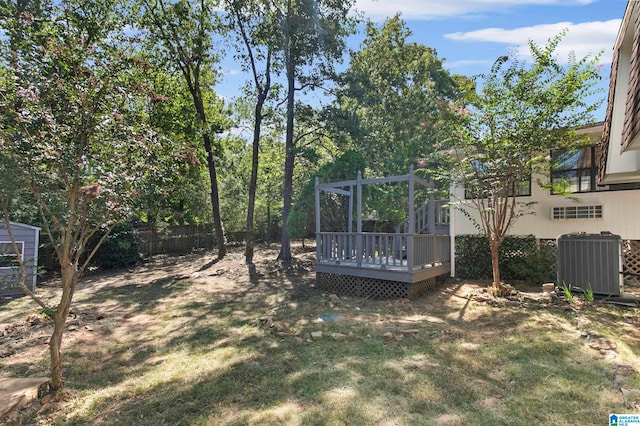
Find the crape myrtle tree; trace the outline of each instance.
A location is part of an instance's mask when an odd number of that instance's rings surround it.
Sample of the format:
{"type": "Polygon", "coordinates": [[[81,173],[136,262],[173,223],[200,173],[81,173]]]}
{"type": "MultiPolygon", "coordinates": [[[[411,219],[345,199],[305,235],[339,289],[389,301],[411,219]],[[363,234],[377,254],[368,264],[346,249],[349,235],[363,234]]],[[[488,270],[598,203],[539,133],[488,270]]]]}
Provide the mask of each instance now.
{"type": "MultiPolygon", "coordinates": [[[[598,57],[577,59],[572,54],[567,65],[559,60],[555,51],[562,38],[562,33],[543,46],[528,42],[532,60],[524,63],[512,54],[500,57],[494,64],[489,73],[476,78],[477,91],[468,93],[467,104],[452,107],[456,120],[449,121],[452,147],[451,154],[442,173],[451,178],[456,185],[465,187],[467,201],[459,203],[472,208],[478,215],[466,214],[488,238],[492,259],[493,281],[492,289],[497,295],[502,292],[499,263],[499,249],[506,235],[520,216],[532,213],[532,203],[517,199],[517,186],[523,182],[538,176],[549,176],[552,165],[551,150],[577,146],[588,142],[588,137],[577,134],[575,128],[593,121],[592,114],[601,103],[591,102],[592,96],[599,91],[594,87],[599,79],[598,57]]],[[[549,186],[544,180],[537,179],[540,185],[549,186]]]]}
{"type": "MultiPolygon", "coordinates": [[[[51,366],[50,389],[56,393],[63,385],[62,358],[63,329],[69,313],[78,280],[115,223],[127,217],[130,200],[139,194],[138,184],[154,163],[152,156],[156,149],[157,135],[145,125],[146,117],[140,114],[138,106],[148,94],[141,92],[134,42],[123,34],[119,5],[113,1],[79,3],[71,0],[46,4],[42,2],[2,2],[0,22],[5,35],[0,41],[0,147],[4,190],[0,192],[5,226],[11,216],[12,203],[20,196],[27,197],[40,216],[39,224],[52,243],[60,264],[61,294],[56,305],[50,306],[32,294],[33,298],[53,321],[53,331],[49,344],[51,366]],[[97,234],[103,235],[92,248],[86,244],[97,234]],[[5,185],[9,173],[12,187],[5,185]]],[[[21,289],[25,290],[23,273],[21,289]]]]}
{"type": "Polygon", "coordinates": [[[329,74],[334,63],[341,60],[345,45],[345,38],[354,31],[355,21],[348,14],[355,0],[279,0],[273,3],[282,29],[282,36],[278,45],[278,60],[282,62],[286,80],[286,122],[283,191],[282,228],[281,247],[278,259],[285,261],[291,261],[290,237],[287,228],[287,222],[292,206],[294,171],[296,154],[295,133],[296,93],[301,90],[306,90],[318,87],[323,79],[329,74]]]}
{"type": "Polygon", "coordinates": [[[163,64],[180,72],[192,98],[193,107],[199,121],[199,132],[205,151],[210,183],[210,195],[214,228],[218,245],[218,259],[222,259],[226,253],[224,232],[220,209],[217,162],[222,155],[222,147],[215,135],[223,131],[228,121],[222,110],[224,103],[214,95],[212,88],[216,78],[216,71],[213,66],[218,60],[218,54],[214,48],[212,33],[218,29],[216,16],[217,4],[210,0],[189,1],[185,0],[139,0],[140,12],[140,25],[145,31],[144,37],[149,52],[153,50],[153,56],[157,65],[163,64]]]}

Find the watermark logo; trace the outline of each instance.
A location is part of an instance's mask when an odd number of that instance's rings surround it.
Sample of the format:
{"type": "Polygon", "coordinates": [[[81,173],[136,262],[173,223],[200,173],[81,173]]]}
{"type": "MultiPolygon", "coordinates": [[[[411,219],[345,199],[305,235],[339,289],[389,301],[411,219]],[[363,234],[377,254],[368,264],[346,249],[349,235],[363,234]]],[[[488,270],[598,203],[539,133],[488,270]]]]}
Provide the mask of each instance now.
{"type": "Polygon", "coordinates": [[[640,414],[609,414],[609,426],[640,426],[640,414]]]}

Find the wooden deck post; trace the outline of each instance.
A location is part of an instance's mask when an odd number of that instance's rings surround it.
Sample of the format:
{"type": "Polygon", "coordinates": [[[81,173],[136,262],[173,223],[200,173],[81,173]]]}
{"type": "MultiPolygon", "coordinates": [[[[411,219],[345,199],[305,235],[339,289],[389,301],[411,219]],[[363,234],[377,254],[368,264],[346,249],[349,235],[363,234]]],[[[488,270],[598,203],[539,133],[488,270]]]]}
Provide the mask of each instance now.
{"type": "Polygon", "coordinates": [[[357,222],[356,237],[356,259],[357,267],[361,267],[363,254],[362,218],[362,178],[361,171],[358,171],[357,178],[357,209],[356,218],[357,222]]]}
{"type": "Polygon", "coordinates": [[[321,238],[320,231],[321,233],[320,216],[320,205],[319,184],[319,180],[316,175],[315,182],[315,219],[316,241],[316,258],[319,262],[321,258],[321,238]]]}
{"type": "Polygon", "coordinates": [[[414,237],[416,224],[414,200],[414,192],[415,186],[413,165],[410,165],[408,180],[409,182],[408,207],[408,224],[409,226],[407,240],[407,266],[409,271],[413,271],[414,257],[414,237]]]}
{"type": "Polygon", "coordinates": [[[427,234],[435,234],[435,200],[432,192],[429,196],[427,211],[427,234]]]}
{"type": "Polygon", "coordinates": [[[347,245],[346,249],[350,258],[352,255],[352,240],[351,236],[353,232],[353,201],[354,191],[353,186],[349,186],[349,203],[348,224],[348,228],[347,230],[349,234],[346,244],[347,245]]]}
{"type": "Polygon", "coordinates": [[[353,232],[353,197],[354,193],[353,186],[350,186],[349,191],[349,202],[348,223],[348,232],[351,233],[353,232]]]}

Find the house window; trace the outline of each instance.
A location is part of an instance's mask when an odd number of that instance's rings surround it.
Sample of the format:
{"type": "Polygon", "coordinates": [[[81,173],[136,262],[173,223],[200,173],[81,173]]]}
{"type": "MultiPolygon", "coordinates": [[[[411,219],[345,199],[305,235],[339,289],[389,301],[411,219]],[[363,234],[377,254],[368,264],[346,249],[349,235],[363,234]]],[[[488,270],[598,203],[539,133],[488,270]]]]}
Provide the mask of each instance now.
{"type": "Polygon", "coordinates": [[[581,148],[560,150],[552,150],[552,157],[553,165],[551,175],[551,181],[553,188],[552,193],[557,194],[568,193],[592,192],[606,188],[596,186],[596,179],[597,171],[596,160],[598,152],[595,146],[581,148]]]}
{"type": "Polygon", "coordinates": [[[512,197],[515,188],[515,196],[531,196],[531,176],[529,175],[519,182],[514,184],[512,189],[510,189],[508,195],[512,197]]]}
{"type": "Polygon", "coordinates": [[[581,193],[601,191],[626,190],[640,189],[640,183],[632,183],[605,185],[597,185],[596,179],[598,171],[598,160],[602,147],[599,145],[573,149],[557,150],[552,150],[553,167],[551,172],[552,194],[581,193]]]}
{"type": "Polygon", "coordinates": [[[553,207],[552,213],[552,217],[554,220],[571,219],[601,219],[603,216],[603,212],[602,205],[591,205],[587,206],[579,206],[557,207],[553,207]]]}
{"type": "MultiPolygon", "coordinates": [[[[508,196],[511,197],[515,193],[516,197],[523,196],[531,196],[531,175],[528,175],[520,181],[513,184],[508,191],[508,196]]],[[[487,192],[483,188],[479,188],[475,191],[465,188],[465,199],[485,198],[487,192]]]]}
{"type": "Polygon", "coordinates": [[[24,242],[16,242],[16,244],[20,253],[21,254],[17,255],[11,242],[0,242],[0,268],[8,268],[15,267],[19,266],[19,260],[23,260],[24,246],[24,242]]]}

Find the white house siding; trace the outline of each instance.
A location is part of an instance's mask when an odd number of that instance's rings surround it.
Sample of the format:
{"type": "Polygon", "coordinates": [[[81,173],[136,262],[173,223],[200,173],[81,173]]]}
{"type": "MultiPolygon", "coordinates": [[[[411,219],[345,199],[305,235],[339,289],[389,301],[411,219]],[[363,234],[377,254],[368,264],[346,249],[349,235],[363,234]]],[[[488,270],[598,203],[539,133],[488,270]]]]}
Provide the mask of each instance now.
{"type": "MultiPolygon", "coordinates": [[[[577,194],[571,194],[580,201],[577,202],[565,196],[551,195],[548,190],[542,190],[532,181],[532,197],[518,197],[518,201],[528,202],[535,201],[536,205],[532,208],[536,215],[526,215],[519,218],[509,233],[513,235],[533,235],[540,239],[554,239],[563,234],[579,232],[592,233],[598,233],[606,231],[619,235],[625,240],[640,240],[640,190],[612,191],[607,191],[577,194]],[[601,205],[603,210],[603,219],[552,219],[552,207],[571,206],[578,206],[601,205]]],[[[479,232],[468,218],[457,207],[452,209],[452,213],[455,217],[452,221],[451,235],[475,234],[479,232]]],[[[464,200],[464,189],[457,189],[452,201],[461,207],[469,200],[464,200]]],[[[478,217],[477,211],[469,206],[466,210],[474,217],[478,217]]]]}

